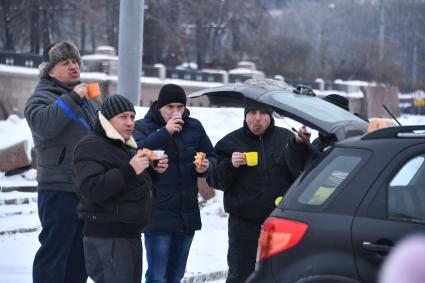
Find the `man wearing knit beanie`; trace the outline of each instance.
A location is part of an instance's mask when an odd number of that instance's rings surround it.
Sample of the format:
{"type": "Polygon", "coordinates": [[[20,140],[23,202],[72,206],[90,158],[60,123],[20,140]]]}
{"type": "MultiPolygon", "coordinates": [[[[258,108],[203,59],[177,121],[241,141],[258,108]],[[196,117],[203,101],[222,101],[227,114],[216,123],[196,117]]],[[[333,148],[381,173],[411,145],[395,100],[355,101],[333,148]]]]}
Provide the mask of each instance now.
{"type": "Polygon", "coordinates": [[[336,94],[330,94],[326,96],[323,99],[339,107],[348,111],[350,111],[349,106],[349,102],[347,98],[343,96],[336,94]]]}
{"type": "MultiPolygon", "coordinates": [[[[287,161],[291,170],[294,175],[299,175],[310,164],[326,149],[332,146],[336,141],[336,137],[333,135],[326,135],[318,132],[318,137],[316,138],[310,143],[311,132],[305,125],[301,125],[294,139],[288,145],[286,149],[287,153],[287,161]]],[[[338,107],[347,111],[350,111],[349,106],[349,100],[345,97],[338,94],[329,94],[322,99],[333,104],[338,107]]],[[[357,115],[361,118],[364,119],[361,115],[357,115]]]]}
{"type": "Polygon", "coordinates": [[[83,223],[76,215],[78,200],[75,190],[72,169],[72,154],[75,145],[82,137],[91,132],[95,124],[97,103],[93,101],[87,100],[87,86],[80,81],[80,73],[81,59],[78,49],[74,44],[65,41],[49,45],[43,52],[43,61],[39,67],[40,80],[28,100],[25,109],[25,117],[31,129],[35,145],[37,165],[38,197],[38,209],[42,230],[39,237],[41,246],[35,256],[33,266],[33,283],[41,283],[86,282],[87,278],[85,266],[82,236],[83,223]]]}
{"type": "Polygon", "coordinates": [[[184,105],[185,107],[187,100],[186,95],[184,89],[181,87],[177,85],[173,84],[168,84],[163,86],[160,90],[158,98],[157,108],[159,109],[166,105],[170,103],[180,103],[184,105]]]}
{"type": "Polygon", "coordinates": [[[245,99],[244,106],[244,115],[246,118],[246,114],[252,111],[261,111],[266,112],[271,118],[272,116],[273,110],[271,106],[249,99],[245,99]]]}
{"type": "Polygon", "coordinates": [[[233,131],[218,141],[215,147],[215,151],[219,158],[219,162],[212,178],[208,179],[211,186],[225,192],[223,197],[225,211],[229,213],[228,226],[228,246],[227,260],[229,268],[226,282],[245,282],[249,275],[253,272],[255,267],[257,247],[261,229],[261,225],[275,207],[274,199],[286,192],[293,180],[283,155],[283,149],[293,136],[290,130],[275,126],[272,115],[273,109],[268,105],[246,98],[244,110],[244,121],[242,127],[233,131]],[[252,163],[247,161],[248,152],[254,153],[255,157],[252,163]]]}
{"type": "Polygon", "coordinates": [[[169,160],[169,167],[156,186],[157,197],[156,201],[157,205],[155,209],[152,222],[145,232],[145,243],[148,268],[145,275],[146,283],[157,282],[180,282],[184,275],[190,248],[195,231],[201,229],[201,220],[197,197],[198,193],[197,181],[199,177],[206,177],[211,174],[216,164],[216,160],[212,145],[200,121],[190,117],[190,113],[186,106],[186,95],[183,88],[174,84],[167,84],[162,87],[159,93],[158,100],[153,103],[145,117],[136,122],[134,136],[139,148],[162,149],[167,153],[169,160]],[[193,160],[198,151],[207,154],[198,167],[194,165],[193,160]]]}
{"type": "Polygon", "coordinates": [[[142,250],[141,233],[151,220],[153,204],[153,181],[157,180],[158,175],[166,170],[168,162],[166,154],[155,163],[140,151],[137,151],[137,145],[132,135],[134,126],[135,112],[133,104],[123,96],[117,94],[109,97],[102,104],[98,113],[98,120],[93,132],[81,139],[74,151],[73,161],[77,190],[80,200],[78,215],[85,222],[84,237],[84,246],[87,272],[94,282],[141,282],[142,272],[142,250]],[[114,247],[112,252],[109,247],[114,247]]]}

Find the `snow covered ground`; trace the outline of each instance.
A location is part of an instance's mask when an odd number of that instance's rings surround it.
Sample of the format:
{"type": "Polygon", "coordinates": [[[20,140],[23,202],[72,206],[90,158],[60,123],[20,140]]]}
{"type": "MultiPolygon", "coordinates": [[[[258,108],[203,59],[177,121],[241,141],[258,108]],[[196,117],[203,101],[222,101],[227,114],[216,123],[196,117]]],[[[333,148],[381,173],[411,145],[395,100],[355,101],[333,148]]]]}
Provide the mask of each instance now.
{"type": "MultiPolygon", "coordinates": [[[[36,193],[12,192],[0,192],[0,282],[15,283],[24,283],[31,282],[32,261],[35,253],[39,246],[37,237],[40,225],[37,214],[36,193]],[[23,229],[28,232],[10,234],[1,232],[18,230],[23,229]],[[2,205],[7,201],[16,199],[17,205],[2,205]]],[[[227,217],[223,209],[221,192],[217,192],[216,197],[210,200],[202,207],[201,211],[203,226],[202,230],[196,233],[189,257],[185,277],[227,270],[226,256],[227,250],[227,217]]],[[[243,110],[238,108],[204,108],[190,107],[192,117],[199,119],[203,124],[213,144],[226,134],[242,125],[243,117],[243,110]]],[[[32,143],[31,135],[25,120],[12,115],[8,120],[0,121],[0,148],[6,147],[23,140],[28,140],[32,143]]],[[[9,186],[34,186],[36,183],[34,179],[34,171],[29,171],[24,174],[6,178],[0,171],[0,187],[9,186]]],[[[411,116],[400,117],[399,121],[403,124],[425,124],[425,116],[411,116]]],[[[289,120],[285,122],[276,120],[277,125],[285,127],[292,126],[298,129],[298,124],[289,120]]],[[[137,110],[137,118],[142,118],[148,108],[140,107],[137,110]]],[[[221,279],[213,282],[225,282],[221,279]]]]}

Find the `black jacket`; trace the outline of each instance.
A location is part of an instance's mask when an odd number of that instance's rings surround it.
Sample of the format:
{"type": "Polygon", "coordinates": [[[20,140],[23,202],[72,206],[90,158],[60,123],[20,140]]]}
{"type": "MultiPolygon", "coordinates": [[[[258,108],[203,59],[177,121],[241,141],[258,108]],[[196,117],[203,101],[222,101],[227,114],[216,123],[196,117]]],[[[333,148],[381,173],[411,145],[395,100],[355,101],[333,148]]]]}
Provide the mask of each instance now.
{"type": "Polygon", "coordinates": [[[96,117],[95,112],[98,105],[96,102],[80,98],[77,93],[73,92],[73,85],[67,85],[54,79],[48,79],[42,78],[29,98],[25,108],[25,117],[30,127],[34,142],[37,159],[37,172],[38,190],[56,190],[74,192],[74,183],[72,177],[72,153],[76,144],[83,136],[92,131],[96,117]]]}
{"type": "Polygon", "coordinates": [[[108,137],[105,132],[104,127],[108,133],[112,127],[104,117],[101,125],[98,119],[94,132],[84,137],[77,145],[75,149],[73,163],[78,195],[80,199],[78,211],[79,217],[85,221],[85,229],[84,234],[88,236],[109,237],[139,237],[141,232],[150,223],[153,204],[153,187],[151,177],[152,172],[148,173],[144,170],[141,174],[136,175],[129,162],[136,152],[136,145],[133,139],[133,147],[126,144],[121,140],[108,137]]]}
{"type": "Polygon", "coordinates": [[[208,181],[212,186],[224,191],[224,205],[226,212],[233,215],[260,223],[266,218],[275,207],[274,201],[279,196],[283,195],[287,190],[293,181],[293,177],[290,173],[283,154],[284,148],[293,135],[289,130],[275,126],[273,118],[271,124],[266,133],[261,136],[255,136],[250,132],[246,123],[244,121],[244,127],[232,132],[221,139],[215,146],[215,150],[219,158],[219,163],[213,177],[208,181]],[[242,166],[238,168],[233,167],[231,161],[232,152],[242,152],[257,151],[259,160],[258,166],[242,166]]]}
{"type": "Polygon", "coordinates": [[[162,175],[156,187],[156,191],[157,195],[153,221],[146,231],[153,233],[168,233],[186,231],[193,231],[201,229],[201,220],[198,202],[198,193],[197,178],[209,176],[216,166],[217,162],[213,147],[201,123],[196,119],[189,117],[190,113],[187,109],[183,115],[184,124],[183,129],[179,134],[174,135],[170,135],[165,126],[165,122],[157,109],[155,102],[143,119],[137,121],[135,126],[134,137],[137,143],[140,148],[163,149],[168,156],[168,168],[162,175]],[[202,174],[197,173],[193,163],[195,154],[199,151],[206,153],[209,161],[209,169],[202,174]]]}
{"type": "Polygon", "coordinates": [[[322,153],[329,147],[333,145],[336,141],[336,137],[332,135],[327,136],[319,133],[319,135],[311,144],[303,143],[297,143],[293,137],[289,142],[285,150],[285,155],[286,161],[292,174],[296,176],[300,175],[307,167],[315,164],[325,156],[322,153]]]}

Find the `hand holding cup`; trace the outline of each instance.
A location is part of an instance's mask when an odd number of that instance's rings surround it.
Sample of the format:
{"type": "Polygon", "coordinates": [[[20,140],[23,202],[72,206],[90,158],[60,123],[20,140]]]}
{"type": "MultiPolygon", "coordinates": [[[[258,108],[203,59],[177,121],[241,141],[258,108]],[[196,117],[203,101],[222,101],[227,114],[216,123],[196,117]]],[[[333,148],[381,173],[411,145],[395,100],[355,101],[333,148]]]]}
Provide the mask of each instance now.
{"type": "Polygon", "coordinates": [[[241,152],[233,152],[232,155],[231,160],[233,167],[237,168],[239,167],[247,164],[246,161],[245,154],[241,152]]]}
{"type": "Polygon", "coordinates": [[[165,153],[164,150],[153,150],[153,153],[154,151],[156,157],[153,161],[153,166],[152,166],[155,171],[160,174],[164,173],[168,167],[168,157],[165,153]]]}
{"type": "Polygon", "coordinates": [[[139,151],[135,156],[133,156],[129,163],[130,163],[136,174],[137,175],[141,174],[148,166],[149,168],[149,159],[146,155],[142,155],[139,151]]]}
{"type": "Polygon", "coordinates": [[[179,112],[173,112],[171,115],[171,116],[166,125],[166,127],[167,131],[171,134],[179,133],[182,129],[184,122],[182,119],[182,114],[179,112]]]}

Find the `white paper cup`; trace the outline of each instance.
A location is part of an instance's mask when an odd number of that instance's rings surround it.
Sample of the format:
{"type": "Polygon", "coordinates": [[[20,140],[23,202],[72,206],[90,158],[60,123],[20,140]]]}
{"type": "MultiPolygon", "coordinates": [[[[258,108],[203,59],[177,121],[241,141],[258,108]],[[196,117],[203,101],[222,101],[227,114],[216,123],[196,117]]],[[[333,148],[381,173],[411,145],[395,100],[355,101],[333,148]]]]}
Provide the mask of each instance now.
{"type": "Polygon", "coordinates": [[[181,119],[182,117],[182,113],[178,112],[173,112],[171,115],[172,119],[173,117],[177,117],[181,119]]]}
{"type": "Polygon", "coordinates": [[[164,150],[153,150],[153,151],[157,157],[158,158],[160,158],[164,156],[165,152],[164,150]]]}

